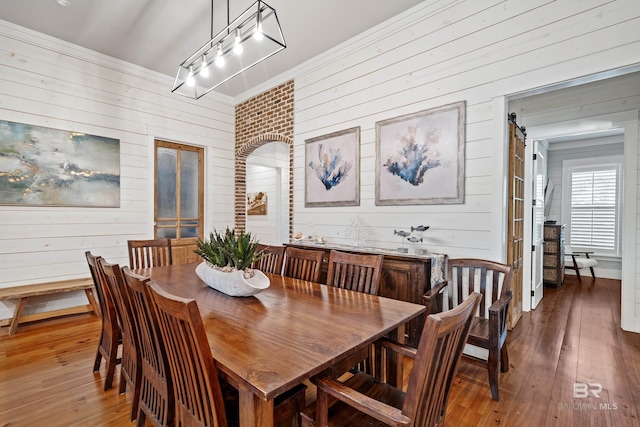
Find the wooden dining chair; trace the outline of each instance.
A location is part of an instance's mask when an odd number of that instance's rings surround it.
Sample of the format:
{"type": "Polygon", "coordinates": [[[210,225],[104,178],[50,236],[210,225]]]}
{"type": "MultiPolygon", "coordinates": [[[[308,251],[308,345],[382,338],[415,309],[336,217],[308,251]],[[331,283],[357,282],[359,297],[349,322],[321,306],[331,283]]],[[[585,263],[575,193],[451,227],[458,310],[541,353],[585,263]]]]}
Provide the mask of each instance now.
{"type": "Polygon", "coordinates": [[[166,348],[159,330],[157,315],[153,304],[148,286],[149,278],[132,273],[129,268],[125,267],[122,270],[132,308],[132,314],[136,325],[141,363],[139,404],[137,419],[139,427],[144,427],[147,418],[156,426],[173,426],[176,407],[174,400],[174,391],[166,348]]]}
{"type": "MultiPolygon", "coordinates": [[[[175,400],[175,424],[183,426],[214,426],[239,425],[239,398],[237,390],[219,377],[196,301],[178,297],[165,292],[154,282],[148,282],[148,288],[154,311],[157,315],[159,332],[164,343],[173,385],[175,400]]],[[[305,406],[305,385],[301,384],[277,397],[274,402],[274,425],[281,426],[286,424],[297,427],[300,412],[305,406]]]]}
{"type": "MultiPolygon", "coordinates": [[[[331,250],[328,262],[327,285],[374,295],[378,295],[379,283],[382,269],[383,255],[365,254],[357,254],[331,250]]],[[[336,377],[355,367],[357,369],[370,374],[373,374],[372,358],[373,346],[349,357],[335,364],[332,368],[336,377]]]]}
{"type": "Polygon", "coordinates": [[[106,285],[103,272],[100,263],[101,257],[92,255],[88,250],[85,254],[91,275],[93,279],[100,307],[102,324],[100,337],[93,367],[93,372],[99,371],[102,359],[104,358],[106,367],[106,373],[104,386],[104,390],[109,390],[112,386],[115,369],[118,359],[117,355],[121,339],[120,330],[113,295],[106,285]]]}
{"type": "Polygon", "coordinates": [[[289,277],[315,282],[319,282],[321,273],[323,251],[317,250],[296,248],[294,247],[287,247],[285,253],[284,270],[283,275],[289,277]]]}
{"type": "Polygon", "coordinates": [[[463,303],[449,311],[427,317],[417,348],[383,339],[379,343],[386,352],[393,351],[403,356],[414,359],[406,394],[401,390],[360,371],[343,382],[329,376],[316,378],[317,392],[317,402],[309,406],[301,413],[302,426],[378,426],[382,425],[428,427],[444,424],[448,395],[455,377],[457,366],[471,327],[472,314],[477,308],[482,295],[473,292],[463,303]]]}
{"type": "Polygon", "coordinates": [[[331,250],[328,263],[328,269],[326,285],[361,292],[374,295],[378,295],[379,282],[382,269],[383,255],[361,254],[349,253],[331,250]]]}
{"type": "Polygon", "coordinates": [[[136,269],[160,266],[172,265],[172,258],[171,239],[167,238],[165,239],[143,240],[128,240],[129,261],[131,269],[136,269]]]}
{"type": "Polygon", "coordinates": [[[137,417],[139,396],[140,392],[140,358],[138,350],[138,341],[134,326],[131,303],[128,296],[121,270],[118,264],[111,264],[102,258],[99,262],[105,278],[105,282],[113,296],[114,303],[120,326],[122,346],[121,349],[121,363],[119,389],[119,393],[124,393],[128,385],[133,392],[130,416],[132,421],[137,417]]]}
{"type": "Polygon", "coordinates": [[[475,291],[483,296],[478,313],[474,316],[468,344],[488,350],[488,359],[484,359],[470,354],[464,354],[465,358],[480,364],[488,369],[489,383],[493,400],[499,401],[499,371],[507,372],[509,368],[509,363],[506,339],[507,335],[508,310],[512,295],[510,288],[513,274],[511,266],[487,260],[466,258],[466,259],[448,259],[448,280],[436,286],[426,293],[423,298],[427,307],[427,314],[435,313],[461,304],[469,294],[475,291]]]}
{"type": "Polygon", "coordinates": [[[175,403],[175,424],[183,426],[228,426],[224,402],[218,378],[218,373],[210,349],[197,305],[196,300],[187,300],[166,293],[154,282],[145,283],[141,282],[142,286],[148,286],[152,308],[157,317],[157,324],[165,346],[173,387],[175,403]]]}
{"type": "Polygon", "coordinates": [[[281,275],[284,262],[284,257],[285,247],[283,246],[268,245],[258,244],[256,252],[260,255],[260,259],[252,264],[252,268],[265,272],[281,275]]]}

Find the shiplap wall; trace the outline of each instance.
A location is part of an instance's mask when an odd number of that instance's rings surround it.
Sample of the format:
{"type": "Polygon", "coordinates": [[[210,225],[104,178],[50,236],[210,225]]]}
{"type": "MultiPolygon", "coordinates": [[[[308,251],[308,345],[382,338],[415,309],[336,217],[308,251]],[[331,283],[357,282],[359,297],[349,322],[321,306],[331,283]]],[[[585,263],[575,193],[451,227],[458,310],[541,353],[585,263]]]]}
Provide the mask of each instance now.
{"type": "MultiPolygon", "coordinates": [[[[304,180],[296,179],[294,183],[294,232],[324,236],[329,242],[348,243],[344,236],[346,227],[357,215],[362,215],[372,228],[367,244],[393,248],[400,243],[392,230],[423,224],[432,227],[424,235],[428,249],[455,257],[470,256],[499,260],[505,260],[504,234],[505,226],[504,192],[506,107],[506,96],[612,69],[640,63],[640,2],[633,0],[606,1],[602,0],[568,1],[525,0],[501,1],[495,0],[469,1],[444,0],[425,2],[302,65],[280,80],[295,77],[295,112],[294,177],[304,176],[304,140],[354,126],[361,126],[361,202],[359,207],[327,208],[304,208],[304,180]],[[465,203],[457,205],[375,206],[375,122],[462,100],[467,102],[465,185],[465,203]]],[[[640,319],[640,292],[638,288],[635,313],[623,313],[640,319]]]]}
{"type": "Polygon", "coordinates": [[[361,204],[357,207],[333,208],[304,208],[304,181],[296,179],[294,189],[295,231],[325,236],[329,241],[348,242],[344,237],[345,226],[357,215],[363,215],[371,227],[370,245],[396,247],[399,241],[392,231],[420,224],[432,226],[425,236],[428,248],[455,256],[474,256],[496,259],[503,259],[501,214],[503,185],[504,141],[496,131],[503,111],[496,111],[495,99],[501,96],[640,61],[640,3],[632,0],[618,1],[551,2],[547,1],[485,1],[446,1],[426,2],[301,67],[296,74],[296,127],[294,176],[304,176],[304,139],[355,126],[361,126],[361,204]],[[447,104],[461,100],[467,101],[465,185],[465,204],[455,205],[386,207],[375,205],[375,122],[447,104]]]}
{"type": "MultiPolygon", "coordinates": [[[[0,20],[0,119],[115,138],[120,139],[121,204],[119,208],[88,208],[0,206],[0,287],[60,280],[90,276],[84,254],[88,250],[115,263],[128,264],[126,245],[128,239],[151,238],[153,234],[153,145],[156,138],[206,147],[206,227],[233,225],[233,158],[234,120],[233,99],[213,93],[196,102],[170,93],[173,79],[34,32],[0,20]]],[[[87,303],[83,293],[43,299],[26,308],[26,312],[87,303]]],[[[14,306],[10,302],[0,306],[0,318],[9,317],[14,306]]]]}

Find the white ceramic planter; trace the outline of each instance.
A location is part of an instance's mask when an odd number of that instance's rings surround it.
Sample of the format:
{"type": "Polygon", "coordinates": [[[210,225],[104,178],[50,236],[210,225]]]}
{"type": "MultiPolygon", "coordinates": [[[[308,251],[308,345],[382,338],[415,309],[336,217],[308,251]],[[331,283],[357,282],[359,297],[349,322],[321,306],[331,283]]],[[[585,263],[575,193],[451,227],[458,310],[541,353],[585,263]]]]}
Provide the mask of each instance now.
{"type": "Polygon", "coordinates": [[[214,289],[231,296],[250,296],[270,287],[270,280],[265,274],[258,270],[254,270],[254,277],[247,279],[244,276],[244,272],[238,270],[230,272],[225,272],[211,267],[206,262],[202,262],[196,268],[196,274],[208,285],[214,289]]]}

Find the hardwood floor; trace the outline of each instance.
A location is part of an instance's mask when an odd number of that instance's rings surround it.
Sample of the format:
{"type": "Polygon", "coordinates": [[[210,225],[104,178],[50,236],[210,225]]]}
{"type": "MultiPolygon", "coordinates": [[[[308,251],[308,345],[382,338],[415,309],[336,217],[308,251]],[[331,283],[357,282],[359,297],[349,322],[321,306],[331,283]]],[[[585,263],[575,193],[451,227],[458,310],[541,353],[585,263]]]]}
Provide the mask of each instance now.
{"type": "MultiPolygon", "coordinates": [[[[450,426],[640,426],[640,334],[624,332],[618,327],[620,320],[620,281],[584,278],[582,286],[570,275],[561,290],[546,289],[541,305],[532,313],[525,313],[509,336],[510,372],[501,375],[500,390],[501,402],[491,400],[486,370],[463,361],[449,399],[446,422],[450,426]],[[602,384],[601,397],[573,398],[575,382],[602,384]]],[[[0,426],[134,426],[129,420],[130,392],[118,395],[119,367],[113,389],[103,392],[104,364],[99,372],[91,373],[100,325],[96,316],[84,314],[19,326],[17,334],[9,337],[7,327],[0,328],[0,426]]],[[[598,391],[597,386],[592,385],[587,391],[598,391]]]]}

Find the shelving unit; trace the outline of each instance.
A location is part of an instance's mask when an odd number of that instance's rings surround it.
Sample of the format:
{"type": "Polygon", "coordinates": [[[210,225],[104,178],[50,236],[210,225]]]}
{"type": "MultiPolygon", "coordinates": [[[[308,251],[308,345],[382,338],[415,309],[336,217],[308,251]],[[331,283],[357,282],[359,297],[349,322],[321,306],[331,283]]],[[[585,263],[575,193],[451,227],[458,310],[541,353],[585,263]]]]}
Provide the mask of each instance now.
{"type": "Polygon", "coordinates": [[[564,279],[564,255],[565,233],[565,228],[564,224],[544,224],[544,246],[543,273],[544,285],[550,287],[557,289],[561,287],[564,279]]]}

